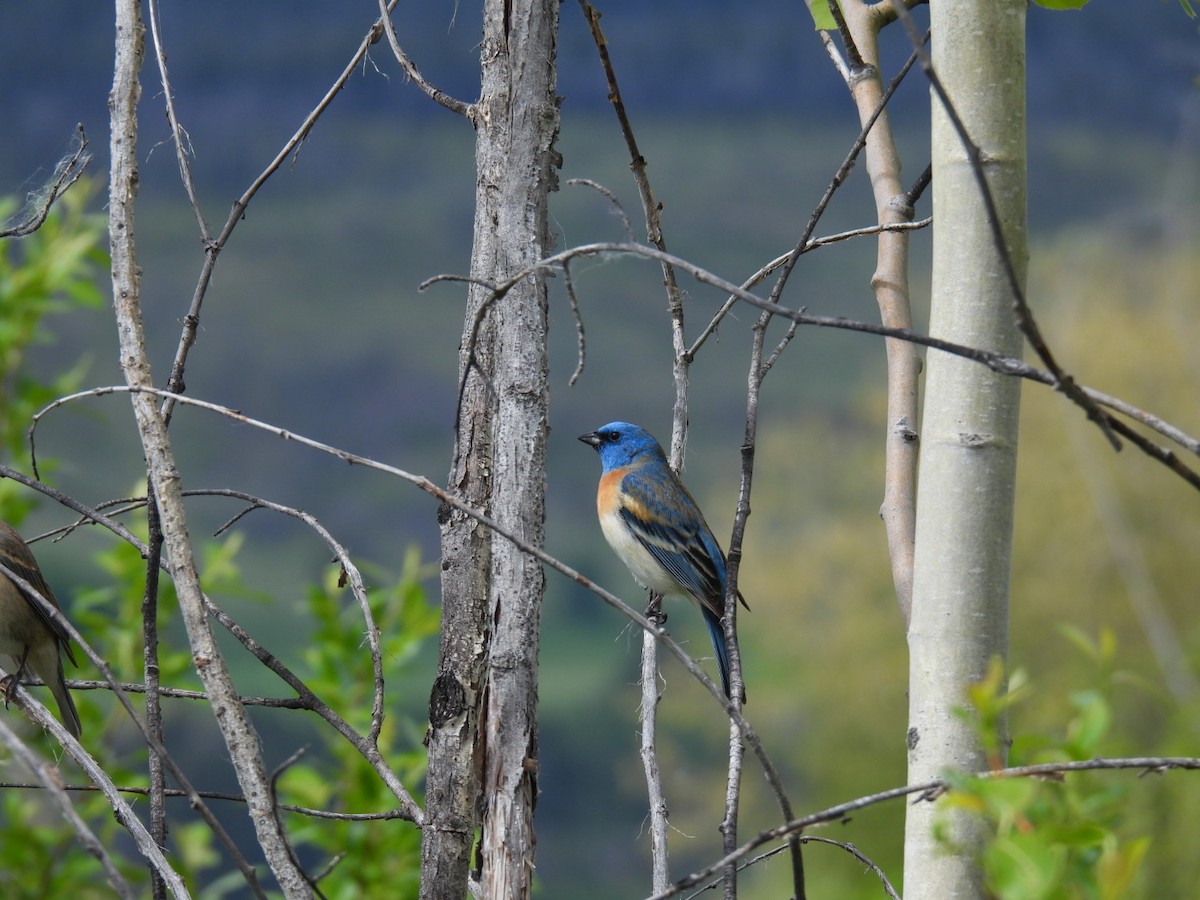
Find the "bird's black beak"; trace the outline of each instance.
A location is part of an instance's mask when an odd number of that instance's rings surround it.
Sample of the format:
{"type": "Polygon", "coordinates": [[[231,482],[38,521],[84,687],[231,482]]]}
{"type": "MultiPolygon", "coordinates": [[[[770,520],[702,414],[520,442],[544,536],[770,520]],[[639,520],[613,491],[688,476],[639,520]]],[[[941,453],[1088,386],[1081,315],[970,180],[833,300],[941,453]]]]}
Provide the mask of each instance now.
{"type": "Polygon", "coordinates": [[[578,440],[595,448],[598,448],[602,441],[601,437],[598,433],[593,431],[579,436],[578,440]]]}

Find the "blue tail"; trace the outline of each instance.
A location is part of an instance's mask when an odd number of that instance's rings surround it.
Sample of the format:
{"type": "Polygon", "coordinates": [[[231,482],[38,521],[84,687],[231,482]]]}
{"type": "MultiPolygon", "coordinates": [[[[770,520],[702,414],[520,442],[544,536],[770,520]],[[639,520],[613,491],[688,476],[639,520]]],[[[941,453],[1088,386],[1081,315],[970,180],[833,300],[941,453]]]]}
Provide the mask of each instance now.
{"type": "MultiPolygon", "coordinates": [[[[714,647],[722,681],[724,691],[727,697],[731,697],[731,691],[728,655],[721,618],[706,608],[701,608],[714,647]]],[[[743,687],[742,696],[742,703],[746,702],[745,691],[743,687]]]]}

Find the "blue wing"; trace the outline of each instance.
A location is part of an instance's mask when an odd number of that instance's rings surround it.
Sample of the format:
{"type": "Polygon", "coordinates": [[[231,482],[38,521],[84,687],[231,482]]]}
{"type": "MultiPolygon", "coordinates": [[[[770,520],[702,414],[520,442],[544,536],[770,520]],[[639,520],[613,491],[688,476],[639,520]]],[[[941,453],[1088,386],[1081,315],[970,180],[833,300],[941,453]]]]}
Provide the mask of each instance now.
{"type": "Polygon", "coordinates": [[[680,586],[699,603],[716,655],[725,694],[730,697],[729,661],[722,623],[726,585],[725,557],[696,504],[681,483],[675,480],[668,491],[656,490],[653,479],[634,469],[621,480],[622,505],[619,514],[637,540],[680,586]]]}
{"type": "Polygon", "coordinates": [[[676,483],[671,491],[655,491],[650,480],[636,469],[626,474],[621,484],[623,499],[620,515],[638,541],[671,575],[684,591],[719,618],[724,607],[725,579],[724,556],[697,506],[680,484],[676,483]]]}

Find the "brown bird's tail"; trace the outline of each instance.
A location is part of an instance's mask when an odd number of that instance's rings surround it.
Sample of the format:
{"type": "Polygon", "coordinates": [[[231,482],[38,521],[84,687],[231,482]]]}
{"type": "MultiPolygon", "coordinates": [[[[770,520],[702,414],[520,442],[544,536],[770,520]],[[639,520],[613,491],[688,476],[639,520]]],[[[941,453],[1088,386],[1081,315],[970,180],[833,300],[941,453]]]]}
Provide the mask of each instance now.
{"type": "MultiPolygon", "coordinates": [[[[64,669],[59,647],[67,645],[61,645],[56,641],[48,641],[29,649],[26,655],[25,668],[34,674],[50,689],[59,710],[59,717],[65,728],[77,739],[81,736],[81,726],[78,711],[64,680],[64,669]]],[[[71,660],[74,664],[74,656],[70,655],[71,660]]]]}
{"type": "Polygon", "coordinates": [[[59,717],[65,727],[75,739],[79,739],[81,732],[81,724],[78,712],[70,692],[65,684],[63,666],[60,658],[57,665],[56,678],[47,681],[59,711],[59,717]]]}

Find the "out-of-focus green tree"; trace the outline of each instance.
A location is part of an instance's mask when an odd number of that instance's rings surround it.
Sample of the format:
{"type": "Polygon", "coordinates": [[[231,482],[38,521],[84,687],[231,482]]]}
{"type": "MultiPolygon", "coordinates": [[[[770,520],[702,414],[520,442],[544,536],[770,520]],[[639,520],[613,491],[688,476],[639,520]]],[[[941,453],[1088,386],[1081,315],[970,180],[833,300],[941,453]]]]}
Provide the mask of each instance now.
{"type": "MultiPolygon", "coordinates": [[[[100,246],[105,219],[86,210],[95,190],[84,180],[63,195],[40,229],[23,239],[0,242],[0,438],[9,455],[21,459],[31,415],[55,398],[77,389],[87,369],[84,358],[45,380],[29,370],[28,351],[34,344],[54,342],[51,315],[103,303],[97,284],[108,266],[100,246]]],[[[281,802],[351,813],[379,812],[378,820],[336,821],[288,812],[299,852],[321,865],[349,852],[355,865],[334,869],[321,884],[326,897],[415,896],[420,836],[407,822],[388,821],[387,812],[394,798],[350,744],[328,728],[305,732],[310,753],[283,772],[279,788],[281,802]]],[[[0,792],[0,895],[16,897],[51,896],[110,897],[97,861],[80,849],[40,790],[10,787],[0,792]]],[[[133,625],[145,588],[145,563],[135,548],[119,541],[92,556],[97,583],[66,593],[60,576],[46,572],[72,621],[123,680],[139,680],[143,662],[141,629],[133,625]]],[[[334,568],[295,606],[293,627],[312,625],[315,637],[299,669],[310,689],[352,719],[365,718],[371,706],[372,681],[348,668],[348,660],[361,660],[362,622],[334,568]]],[[[369,595],[391,675],[401,677],[437,629],[438,620],[421,584],[433,575],[410,549],[399,573],[365,565],[374,586],[369,595]]],[[[168,801],[170,858],[191,889],[216,895],[239,884],[207,826],[194,818],[183,799],[168,801]]],[[[127,752],[128,722],[105,693],[94,691],[78,694],[86,745],[117,784],[137,789],[145,787],[145,751],[127,752]]],[[[235,531],[203,542],[205,589],[215,598],[261,603],[263,596],[245,587],[239,559],[245,535],[235,531]]],[[[424,767],[419,724],[397,712],[388,714],[381,743],[392,766],[408,783],[419,783],[424,767]]],[[[107,848],[118,847],[126,833],[100,794],[77,794],[74,806],[107,848]]],[[[200,689],[187,648],[165,641],[159,644],[158,673],[165,686],[200,689]]],[[[38,501],[38,495],[13,481],[0,480],[0,518],[18,524],[38,501]]],[[[196,702],[173,700],[170,737],[194,734],[196,702]]],[[[164,578],[160,595],[159,629],[169,636],[177,626],[177,606],[170,580],[164,578]]],[[[148,888],[148,873],[136,859],[117,859],[121,874],[139,890],[148,888]]],[[[132,531],[145,541],[147,520],[140,510],[125,518],[132,531]]],[[[32,725],[17,729],[26,740],[50,754],[51,741],[38,745],[38,731],[32,725]]],[[[96,677],[85,657],[79,656],[82,669],[66,671],[68,679],[96,677]]],[[[62,763],[62,780],[75,784],[83,779],[70,763],[62,763]]],[[[18,204],[0,199],[0,221],[18,204]]],[[[25,780],[12,762],[8,782],[25,780]]],[[[53,460],[40,459],[41,471],[53,470],[53,460]]]]}
{"type": "MultiPolygon", "coordinates": [[[[1080,696],[1097,698],[1112,719],[1088,752],[1107,756],[1194,755],[1200,709],[1196,688],[1200,632],[1194,612],[1195,585],[1200,582],[1200,496],[1164,468],[1129,447],[1117,455],[1077,409],[1045,387],[1026,386],[1022,413],[1012,586],[1011,664],[1029,678],[1024,698],[1010,710],[1014,764],[1063,758],[1071,723],[1081,720],[1080,696]],[[1109,655],[1100,651],[1106,632],[1112,636],[1109,655]]],[[[752,608],[739,627],[753,698],[749,714],[771,741],[795,790],[797,811],[809,812],[904,783],[907,650],[890,583],[878,506],[880,394],[868,389],[844,415],[800,413],[789,425],[764,428],[759,448],[755,495],[742,586],[752,608]]],[[[1032,265],[1030,294],[1052,347],[1083,382],[1145,408],[1194,434],[1200,430],[1200,408],[1196,404],[1200,327],[1186,304],[1200,292],[1200,261],[1184,246],[1137,245],[1117,234],[1072,234],[1039,243],[1032,265]]],[[[1190,845],[1200,781],[1194,773],[1174,772],[1139,779],[1137,771],[1085,775],[1093,795],[1114,791],[1121,801],[1105,810],[1116,848],[1096,851],[1082,868],[1063,868],[1093,879],[1101,866],[1140,860],[1125,897],[1184,896],[1200,876],[1200,862],[1190,845]]],[[[702,833],[714,810],[688,807],[687,798],[719,796],[719,789],[687,790],[696,776],[695,747],[685,745],[688,724],[701,728],[703,705],[664,704],[665,734],[680,734],[680,746],[663,745],[666,777],[682,771],[679,784],[668,784],[674,824],[687,833],[702,833]]],[[[898,883],[901,866],[902,800],[809,833],[852,842],[898,883]]],[[[807,882],[812,896],[869,896],[872,876],[842,851],[810,845],[806,855],[807,882]]],[[[772,802],[749,782],[743,827],[749,833],[772,822],[772,802]]],[[[771,875],[747,873],[742,886],[753,892],[763,882],[787,890],[785,866],[768,863],[771,875]]],[[[1063,802],[1081,795],[1069,784],[1063,802]]],[[[1046,814],[1067,817],[1062,807],[1046,814]]]]}

